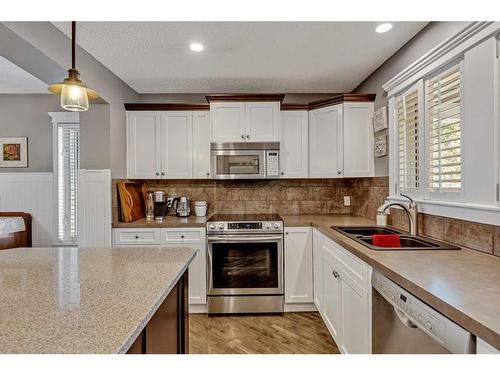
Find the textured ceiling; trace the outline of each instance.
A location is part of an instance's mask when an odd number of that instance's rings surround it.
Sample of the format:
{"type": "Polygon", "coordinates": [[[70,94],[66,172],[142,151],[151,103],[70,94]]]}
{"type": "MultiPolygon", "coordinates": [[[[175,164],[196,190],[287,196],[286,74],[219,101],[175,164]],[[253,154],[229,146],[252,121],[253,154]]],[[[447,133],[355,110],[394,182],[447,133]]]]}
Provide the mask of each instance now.
{"type": "MultiPolygon", "coordinates": [[[[349,92],[353,89],[425,26],[427,22],[397,22],[391,31],[378,35],[374,30],[377,23],[373,22],[177,22],[79,22],[77,26],[77,43],[139,93],[262,92],[300,92],[304,93],[349,92]],[[204,52],[196,53],[189,50],[189,44],[196,41],[206,46],[204,52]]],[[[54,22],[55,27],[70,35],[70,22],[54,22]]]]}
{"type": "Polygon", "coordinates": [[[49,94],[46,84],[10,61],[1,56],[0,57],[0,94],[39,94],[37,93],[49,94]]]}

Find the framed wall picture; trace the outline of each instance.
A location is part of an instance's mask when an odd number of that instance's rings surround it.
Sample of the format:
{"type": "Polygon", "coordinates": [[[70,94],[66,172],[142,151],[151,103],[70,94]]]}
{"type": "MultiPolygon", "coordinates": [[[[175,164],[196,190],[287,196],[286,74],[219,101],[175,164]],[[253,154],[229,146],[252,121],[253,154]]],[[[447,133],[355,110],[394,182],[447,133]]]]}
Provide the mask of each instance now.
{"type": "Polygon", "coordinates": [[[374,141],[374,156],[378,158],[382,157],[387,156],[387,143],[388,137],[387,139],[387,134],[383,134],[381,135],[375,136],[374,141]]]}
{"type": "Polygon", "coordinates": [[[28,168],[28,150],[27,146],[28,142],[26,137],[21,138],[0,138],[0,167],[7,168],[28,168]]]}
{"type": "Polygon", "coordinates": [[[385,105],[373,113],[373,127],[374,133],[376,133],[382,130],[388,129],[387,112],[385,105]]]}

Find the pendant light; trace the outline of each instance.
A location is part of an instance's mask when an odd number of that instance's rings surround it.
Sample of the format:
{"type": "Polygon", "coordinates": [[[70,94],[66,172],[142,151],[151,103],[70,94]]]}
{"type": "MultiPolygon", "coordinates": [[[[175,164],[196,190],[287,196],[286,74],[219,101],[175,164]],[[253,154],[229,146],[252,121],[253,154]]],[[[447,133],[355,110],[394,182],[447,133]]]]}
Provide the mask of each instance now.
{"type": "Polygon", "coordinates": [[[89,100],[94,100],[99,98],[99,95],[93,90],[87,87],[79,78],[79,72],[75,68],[76,38],[76,22],[72,21],[72,67],[68,71],[68,77],[60,83],[51,85],[49,86],[48,90],[53,93],[61,96],[61,105],[63,109],[70,111],[86,111],[89,107],[89,100]]]}

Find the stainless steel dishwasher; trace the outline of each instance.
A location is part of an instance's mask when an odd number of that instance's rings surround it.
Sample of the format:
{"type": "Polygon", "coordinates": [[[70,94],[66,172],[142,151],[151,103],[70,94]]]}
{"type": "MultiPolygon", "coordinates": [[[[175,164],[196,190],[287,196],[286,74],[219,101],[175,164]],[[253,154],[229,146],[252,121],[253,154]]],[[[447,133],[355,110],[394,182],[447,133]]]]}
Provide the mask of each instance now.
{"type": "Polygon", "coordinates": [[[413,295],[378,272],[373,272],[372,281],[372,353],[377,354],[418,354],[451,353],[467,354],[476,352],[475,341],[475,336],[426,304],[413,295]]]}

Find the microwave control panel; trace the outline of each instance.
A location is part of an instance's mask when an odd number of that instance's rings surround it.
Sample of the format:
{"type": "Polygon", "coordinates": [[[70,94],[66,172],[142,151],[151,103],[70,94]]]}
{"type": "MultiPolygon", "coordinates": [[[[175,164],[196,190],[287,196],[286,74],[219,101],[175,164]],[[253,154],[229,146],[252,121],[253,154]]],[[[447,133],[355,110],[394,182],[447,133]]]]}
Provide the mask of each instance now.
{"type": "Polygon", "coordinates": [[[279,151],[267,151],[266,154],[266,173],[267,171],[266,176],[268,178],[279,177],[279,151]]]}

